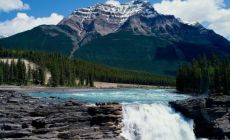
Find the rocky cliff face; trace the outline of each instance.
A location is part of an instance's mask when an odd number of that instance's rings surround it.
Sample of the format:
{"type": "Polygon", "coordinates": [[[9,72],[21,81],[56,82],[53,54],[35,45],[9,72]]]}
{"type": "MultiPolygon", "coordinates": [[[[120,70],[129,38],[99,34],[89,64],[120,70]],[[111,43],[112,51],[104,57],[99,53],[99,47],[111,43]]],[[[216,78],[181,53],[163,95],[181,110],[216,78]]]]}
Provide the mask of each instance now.
{"type": "Polygon", "coordinates": [[[213,139],[229,139],[230,137],[230,96],[228,95],[212,95],[212,96],[205,98],[197,98],[180,101],[170,102],[171,106],[177,111],[180,112],[187,117],[188,117],[194,120],[195,125],[194,130],[197,137],[213,139]]]}
{"type": "Polygon", "coordinates": [[[90,106],[73,101],[60,102],[55,98],[45,99],[41,99],[33,98],[24,94],[17,93],[12,91],[0,91],[0,139],[27,139],[31,140],[46,139],[51,139],[55,140],[62,139],[116,139],[120,140],[124,139],[118,135],[121,133],[122,122],[122,109],[121,105],[115,103],[99,104],[95,106],[90,106]]]}

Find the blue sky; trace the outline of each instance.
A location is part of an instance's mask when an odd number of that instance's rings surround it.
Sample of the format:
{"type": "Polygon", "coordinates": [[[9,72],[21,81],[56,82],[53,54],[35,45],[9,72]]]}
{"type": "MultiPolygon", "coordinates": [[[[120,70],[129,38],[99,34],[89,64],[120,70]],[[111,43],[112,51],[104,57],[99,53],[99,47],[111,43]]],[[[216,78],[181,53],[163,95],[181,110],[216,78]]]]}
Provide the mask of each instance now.
{"type": "MultiPolygon", "coordinates": [[[[52,13],[54,12],[60,14],[64,16],[68,16],[71,12],[72,11],[78,8],[87,7],[93,5],[97,3],[105,3],[106,0],[22,0],[23,2],[28,4],[30,6],[30,10],[19,11],[25,13],[26,13],[31,16],[38,17],[48,16],[52,13]]],[[[18,11],[16,10],[17,11],[5,12],[0,12],[0,21],[8,20],[11,19],[15,17],[18,11]]],[[[160,1],[162,0],[149,0],[153,3],[155,3],[160,1]]],[[[129,0],[120,0],[121,3],[127,2],[129,0]]],[[[6,1],[8,0],[4,0],[6,1]]]]}
{"type": "MultiPolygon", "coordinates": [[[[74,9],[79,8],[86,7],[92,5],[96,3],[103,3],[106,1],[104,0],[21,0],[25,3],[29,4],[29,5],[31,9],[30,10],[22,11],[30,15],[37,17],[48,16],[52,13],[55,12],[60,14],[66,16],[71,13],[74,9]]],[[[14,18],[18,11],[14,11],[12,12],[8,12],[6,13],[0,12],[0,21],[3,21],[7,19],[11,19],[14,18]]],[[[230,0],[224,0],[226,5],[226,6],[230,8],[230,0]]],[[[156,3],[160,2],[162,0],[150,0],[153,4],[156,3]]],[[[121,3],[127,2],[129,0],[120,0],[121,3]]],[[[8,0],[4,0],[6,1],[8,0]]]]}
{"type": "MultiPolygon", "coordinates": [[[[23,31],[28,30],[40,25],[45,24],[56,24],[65,17],[66,17],[74,10],[79,8],[86,7],[93,5],[97,3],[104,3],[108,0],[0,0],[0,35],[5,35],[9,36],[23,31]]],[[[173,15],[178,18],[187,23],[193,23],[198,22],[202,24],[207,28],[211,29],[225,37],[230,39],[230,0],[149,0],[153,5],[156,10],[160,13],[173,15]]],[[[120,3],[124,3],[130,0],[119,0],[120,3]]],[[[118,1],[116,0],[109,0],[111,1],[118,1]]]]}

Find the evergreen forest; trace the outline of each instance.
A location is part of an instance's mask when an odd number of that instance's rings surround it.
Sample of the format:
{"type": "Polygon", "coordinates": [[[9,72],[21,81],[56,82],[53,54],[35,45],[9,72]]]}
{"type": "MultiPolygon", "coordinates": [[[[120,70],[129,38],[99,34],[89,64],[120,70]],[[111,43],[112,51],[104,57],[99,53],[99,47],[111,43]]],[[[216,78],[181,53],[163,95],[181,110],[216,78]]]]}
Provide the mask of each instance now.
{"type": "Polygon", "coordinates": [[[30,51],[15,50],[9,49],[0,49],[0,59],[18,59],[18,62],[0,62],[0,84],[26,85],[30,84],[39,85],[45,85],[45,75],[49,70],[51,77],[46,85],[55,87],[60,86],[66,86],[70,87],[81,86],[87,86],[94,87],[94,81],[119,83],[136,84],[150,85],[169,86],[175,85],[175,78],[167,76],[161,76],[143,72],[123,70],[119,69],[112,68],[102,65],[92,63],[84,61],[77,59],[71,59],[65,56],[59,54],[30,51]],[[32,69],[21,60],[27,60],[37,65],[37,69],[32,69]]]}
{"type": "Polygon", "coordinates": [[[182,92],[203,93],[222,93],[226,94],[230,93],[230,60],[226,58],[221,58],[217,56],[214,55],[211,59],[208,59],[204,56],[198,58],[193,60],[191,64],[186,64],[181,67],[178,71],[176,81],[176,86],[177,90],[182,92]]]}

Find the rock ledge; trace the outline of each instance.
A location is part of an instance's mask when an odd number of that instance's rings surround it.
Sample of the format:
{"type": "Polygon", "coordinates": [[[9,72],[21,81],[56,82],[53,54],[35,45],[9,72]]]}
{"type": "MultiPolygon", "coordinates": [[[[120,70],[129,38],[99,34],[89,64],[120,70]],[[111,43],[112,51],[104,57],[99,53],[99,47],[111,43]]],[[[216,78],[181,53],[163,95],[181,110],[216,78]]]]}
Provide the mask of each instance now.
{"type": "Polygon", "coordinates": [[[48,139],[54,140],[63,139],[107,139],[105,140],[113,139],[124,140],[120,135],[122,126],[122,105],[115,103],[105,103],[97,104],[94,106],[89,106],[72,100],[64,102],[51,102],[56,98],[50,98],[49,101],[39,99],[28,96],[25,94],[19,93],[12,91],[0,91],[0,139],[12,139],[16,140],[23,139],[31,140],[48,139]]]}
{"type": "Polygon", "coordinates": [[[176,111],[180,112],[187,117],[193,119],[194,121],[195,126],[194,127],[194,131],[197,137],[207,138],[212,139],[230,139],[230,117],[229,113],[230,101],[230,96],[228,95],[212,95],[212,96],[204,98],[194,98],[181,101],[170,102],[170,104],[176,111]]]}

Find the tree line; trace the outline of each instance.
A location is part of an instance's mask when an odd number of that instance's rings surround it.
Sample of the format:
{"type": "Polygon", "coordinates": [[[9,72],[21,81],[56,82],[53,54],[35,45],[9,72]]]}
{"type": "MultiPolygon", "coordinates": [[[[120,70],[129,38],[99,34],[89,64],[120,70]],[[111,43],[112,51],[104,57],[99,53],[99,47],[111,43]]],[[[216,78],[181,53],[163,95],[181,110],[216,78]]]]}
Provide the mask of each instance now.
{"type": "MultiPolygon", "coordinates": [[[[62,55],[58,54],[40,52],[20,50],[0,49],[0,58],[16,58],[25,59],[34,63],[39,66],[39,70],[43,72],[42,73],[38,71],[35,79],[40,79],[37,77],[43,77],[43,73],[44,69],[49,70],[51,74],[51,78],[48,84],[50,86],[94,86],[94,81],[109,82],[121,83],[136,84],[155,85],[164,86],[175,85],[175,79],[172,77],[155,75],[153,74],[143,72],[123,70],[119,69],[112,68],[102,65],[92,63],[84,61],[77,59],[71,59],[62,55]]],[[[36,84],[41,84],[40,80],[37,80],[36,84]]],[[[3,70],[3,76],[5,73],[3,70]]]]}
{"type": "Polygon", "coordinates": [[[221,58],[217,56],[214,55],[212,58],[208,59],[204,56],[198,58],[193,60],[191,64],[186,64],[181,67],[178,71],[176,79],[176,87],[178,91],[184,92],[203,93],[207,92],[212,93],[220,93],[229,94],[230,92],[230,60],[225,58],[221,58]]]}
{"type": "Polygon", "coordinates": [[[45,85],[45,71],[44,69],[39,67],[35,69],[31,69],[30,65],[26,66],[26,65],[23,60],[19,59],[11,60],[1,61],[0,64],[0,85],[6,84],[9,85],[25,85],[32,84],[41,85],[45,85]]]}

